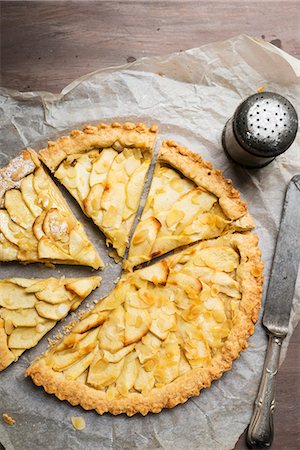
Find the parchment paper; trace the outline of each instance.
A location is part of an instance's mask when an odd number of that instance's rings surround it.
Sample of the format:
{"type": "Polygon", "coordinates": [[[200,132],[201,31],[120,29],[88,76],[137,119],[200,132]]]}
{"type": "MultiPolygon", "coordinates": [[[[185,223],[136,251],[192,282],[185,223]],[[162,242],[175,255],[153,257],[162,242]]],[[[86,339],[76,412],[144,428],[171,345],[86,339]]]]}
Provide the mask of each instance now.
{"type": "MultiPolygon", "coordinates": [[[[115,120],[124,121],[144,121],[148,124],[159,123],[160,135],[170,137],[200,153],[223,171],[226,177],[232,178],[235,185],[249,204],[250,210],[256,222],[265,264],[265,284],[266,288],[280,218],[284,193],[289,179],[300,170],[300,137],[287,152],[263,169],[250,171],[236,166],[226,158],[221,147],[221,132],[226,121],[233,113],[239,102],[262,86],[267,90],[273,90],[286,96],[298,108],[300,104],[300,62],[272,45],[242,35],[229,40],[162,57],[145,58],[125,66],[97,71],[71,83],[58,95],[38,92],[22,93],[3,89],[0,98],[1,150],[0,161],[3,166],[25,146],[32,146],[38,150],[48,140],[86,123],[115,120]]],[[[158,414],[128,418],[124,416],[98,415],[60,401],[33,385],[30,380],[23,377],[24,370],[33,358],[46,349],[46,338],[34,349],[26,352],[19,361],[0,374],[0,414],[8,413],[17,420],[12,428],[0,422],[0,440],[7,450],[76,449],[112,449],[219,450],[232,449],[249,422],[261,372],[266,346],[266,337],[259,321],[248,348],[234,364],[232,369],[197,398],[191,399],[185,404],[158,414]],[[71,415],[85,417],[86,427],[82,432],[74,430],[70,421],[71,415]]],[[[97,299],[110,291],[121,269],[108,257],[102,237],[67,194],[67,199],[78,217],[84,222],[90,236],[100,250],[106,261],[114,265],[102,271],[103,281],[102,285],[89,299],[97,299]]],[[[16,276],[91,275],[90,269],[59,266],[54,271],[38,265],[1,264],[0,277],[16,276]]],[[[299,282],[298,278],[289,337],[300,316],[299,282]]],[[[57,334],[57,329],[46,337],[57,334]]]]}

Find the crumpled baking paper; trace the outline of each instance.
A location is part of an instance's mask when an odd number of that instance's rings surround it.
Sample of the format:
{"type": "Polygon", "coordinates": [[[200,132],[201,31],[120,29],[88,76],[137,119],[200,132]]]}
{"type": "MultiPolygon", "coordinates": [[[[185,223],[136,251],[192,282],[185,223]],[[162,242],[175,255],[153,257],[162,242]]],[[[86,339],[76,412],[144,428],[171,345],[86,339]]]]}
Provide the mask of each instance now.
{"type": "MultiPolygon", "coordinates": [[[[158,123],[160,135],[177,140],[210,161],[222,170],[225,176],[233,179],[235,186],[247,202],[256,223],[265,265],[265,288],[268,283],[268,279],[286,186],[291,177],[300,171],[300,136],[289,150],[265,168],[251,171],[236,166],[225,157],[221,145],[221,134],[224,124],[241,101],[261,87],[277,92],[287,97],[296,107],[300,105],[300,61],[267,43],[244,36],[239,36],[229,40],[165,56],[145,58],[128,65],[100,70],[74,81],[58,95],[45,92],[21,93],[5,89],[1,91],[0,103],[1,145],[0,162],[2,167],[26,145],[39,149],[49,139],[55,139],[66,132],[87,123],[118,121],[144,121],[148,124],[158,123]]],[[[261,374],[267,342],[266,335],[259,320],[248,348],[233,365],[233,369],[200,395],[173,409],[143,417],[139,415],[129,418],[124,416],[98,415],[60,401],[32,384],[31,379],[24,379],[24,371],[32,359],[46,350],[47,338],[43,339],[35,349],[25,352],[19,361],[0,374],[0,413],[8,413],[17,420],[12,428],[0,422],[0,440],[7,450],[73,449],[138,450],[148,449],[231,450],[249,422],[261,374]],[[72,428],[71,416],[84,416],[87,428],[80,432],[72,428]]],[[[48,276],[59,275],[74,276],[92,274],[88,268],[57,266],[56,271],[37,265],[24,266],[12,263],[0,265],[0,277],[17,276],[48,276]]],[[[101,274],[103,278],[102,286],[89,297],[94,300],[108,293],[113,286],[113,282],[120,273],[120,267],[105,255],[105,262],[111,264],[101,274]]],[[[63,190],[75,213],[84,223],[90,236],[103,255],[107,254],[102,236],[63,190]]],[[[290,336],[300,316],[299,276],[290,323],[290,336]]],[[[46,337],[57,334],[60,325],[46,337]]],[[[83,308],[92,302],[85,301],[83,308]]]]}

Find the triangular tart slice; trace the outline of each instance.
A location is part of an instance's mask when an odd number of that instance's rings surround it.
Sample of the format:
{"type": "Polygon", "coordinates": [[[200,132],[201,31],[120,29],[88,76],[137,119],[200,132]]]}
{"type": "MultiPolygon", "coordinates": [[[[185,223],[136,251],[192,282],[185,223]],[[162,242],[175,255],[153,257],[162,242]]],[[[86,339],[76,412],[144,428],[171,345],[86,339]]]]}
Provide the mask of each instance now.
{"type": "Polygon", "coordinates": [[[212,168],[210,163],[203,160],[199,154],[194,153],[173,141],[162,142],[150,190],[141,219],[135,231],[130,245],[128,259],[123,266],[129,269],[181,246],[201,240],[214,238],[230,232],[249,230],[255,226],[248,212],[246,204],[241,199],[238,191],[233,188],[231,180],[225,179],[220,170],[212,168]]]}
{"type": "Polygon", "coordinates": [[[97,276],[85,278],[58,278],[36,279],[14,278],[4,280],[0,280],[0,372],[9,366],[12,362],[16,361],[25,350],[34,347],[48,331],[52,329],[58,321],[66,317],[70,311],[74,311],[85,298],[100,284],[101,278],[97,276]]]}
{"type": "Polygon", "coordinates": [[[31,377],[36,385],[43,386],[48,393],[53,393],[61,400],[67,400],[73,405],[80,405],[85,409],[94,409],[99,413],[110,412],[114,414],[125,413],[130,416],[138,412],[144,415],[150,411],[156,413],[165,407],[170,408],[198,394],[202,388],[207,387],[225,371],[230,369],[233,361],[246,346],[247,339],[253,333],[259,310],[262,287],[262,265],[257,237],[250,233],[233,233],[213,240],[203,241],[149,267],[125,274],[111,293],[101,301],[76,324],[68,335],[60,341],[27,369],[26,375],[31,377]]]}
{"type": "Polygon", "coordinates": [[[81,131],[75,130],[68,136],[63,137],[54,142],[49,142],[48,147],[40,151],[39,155],[42,160],[77,201],[86,215],[91,218],[104,234],[107,240],[107,244],[111,244],[120,258],[124,255],[129,236],[139,204],[145,180],[150,164],[157,131],[157,126],[148,127],[142,124],[125,123],[121,125],[117,122],[110,125],[100,124],[96,127],[88,125],[81,131]]]}
{"type": "Polygon", "coordinates": [[[20,155],[12,160],[7,166],[0,170],[0,261],[45,262],[64,264],[75,264],[89,266],[97,269],[103,267],[103,263],[95,248],[89,240],[82,225],[75,217],[60,192],[42,166],[35,152],[31,149],[22,150],[20,155]]]}

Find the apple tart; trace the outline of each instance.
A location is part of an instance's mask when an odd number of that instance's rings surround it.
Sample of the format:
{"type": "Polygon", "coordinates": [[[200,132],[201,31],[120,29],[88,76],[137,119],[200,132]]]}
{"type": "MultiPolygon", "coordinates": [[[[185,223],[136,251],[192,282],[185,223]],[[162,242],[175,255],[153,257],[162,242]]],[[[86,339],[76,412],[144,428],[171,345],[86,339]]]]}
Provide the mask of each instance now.
{"type": "Polygon", "coordinates": [[[152,150],[155,142],[157,127],[153,126],[149,128],[142,124],[126,123],[122,125],[115,122],[110,125],[100,124],[96,127],[88,125],[82,131],[76,130],[72,131],[70,136],[65,136],[54,142],[49,142],[47,147],[39,152],[40,158],[54,174],[57,179],[63,184],[77,201],[86,215],[91,218],[94,222],[106,236],[107,244],[111,244],[119,257],[123,257],[138,207],[145,180],[150,164],[152,156],[152,150]]]}
{"type": "Polygon", "coordinates": [[[25,350],[36,346],[43,336],[56,325],[57,322],[67,316],[70,311],[74,311],[85,298],[100,284],[101,278],[95,276],[86,278],[58,278],[36,279],[14,278],[4,280],[0,280],[0,372],[9,366],[12,362],[16,361],[25,350]]]}
{"type": "MultiPolygon", "coordinates": [[[[230,369],[233,361],[247,345],[247,339],[253,332],[258,313],[262,288],[262,266],[257,237],[250,233],[235,232],[215,239],[203,241],[148,267],[124,275],[111,293],[102,300],[75,325],[67,335],[39,359],[35,360],[27,370],[26,375],[31,377],[36,385],[43,386],[48,393],[53,393],[61,400],[67,400],[73,405],[80,405],[86,409],[94,409],[100,414],[107,412],[114,414],[125,413],[130,416],[138,412],[145,415],[149,412],[159,412],[165,407],[170,408],[198,394],[202,388],[207,387],[225,371],[230,369]]],[[[235,205],[237,195],[221,206],[235,205]]],[[[245,206],[238,202],[238,208],[246,214],[245,206]]],[[[232,220],[238,220],[238,214],[231,212],[232,220]]]]}
{"type": "Polygon", "coordinates": [[[129,250],[128,260],[124,263],[124,268],[129,269],[181,246],[201,240],[214,238],[230,232],[249,230],[255,226],[247,210],[246,204],[240,199],[240,195],[232,186],[232,182],[224,178],[220,170],[214,169],[210,163],[202,160],[201,156],[177,144],[173,141],[167,141],[162,144],[158,157],[150,190],[141,219],[135,230],[129,250]]]}
{"type": "Polygon", "coordinates": [[[12,160],[7,166],[0,170],[0,261],[20,261],[25,263],[36,262],[47,262],[65,264],[78,264],[92,267],[96,269],[103,267],[103,263],[95,248],[89,240],[82,225],[74,216],[58,189],[44,170],[35,152],[31,149],[26,149],[17,157],[12,160]]]}

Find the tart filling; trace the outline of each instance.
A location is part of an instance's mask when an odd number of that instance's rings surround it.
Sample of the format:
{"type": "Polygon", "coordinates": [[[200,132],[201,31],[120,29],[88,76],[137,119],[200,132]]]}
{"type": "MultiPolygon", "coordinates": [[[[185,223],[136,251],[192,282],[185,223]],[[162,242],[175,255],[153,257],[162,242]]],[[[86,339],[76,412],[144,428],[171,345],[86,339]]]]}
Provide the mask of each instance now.
{"type": "Polygon", "coordinates": [[[58,321],[66,317],[70,311],[74,311],[85,298],[100,284],[101,278],[96,276],[87,278],[58,278],[36,279],[14,278],[4,280],[0,280],[0,371],[9,366],[12,362],[16,361],[25,350],[34,347],[47,332],[53,328],[58,321]]]}
{"type": "Polygon", "coordinates": [[[153,265],[123,276],[113,291],[101,301],[77,323],[68,335],[28,368],[26,374],[32,377],[35,384],[43,386],[47,392],[53,393],[62,400],[66,399],[73,405],[79,404],[86,409],[94,409],[101,414],[108,411],[114,414],[124,413],[128,414],[158,412],[165,407],[172,407],[199,393],[203,387],[207,387],[225,371],[230,369],[233,361],[246,346],[246,340],[253,332],[260,304],[262,285],[262,265],[256,237],[250,233],[234,233],[212,240],[204,241],[153,265]]]}
{"type": "Polygon", "coordinates": [[[162,143],[158,158],[151,187],[141,219],[136,229],[130,246],[128,260],[124,263],[124,268],[129,269],[181,246],[201,240],[214,238],[230,232],[250,230],[254,225],[245,205],[236,190],[232,188],[231,180],[225,180],[220,170],[213,169],[210,163],[202,160],[200,156],[179,145],[172,141],[162,143]]]}
{"type": "Polygon", "coordinates": [[[89,240],[82,225],[74,216],[58,189],[44,170],[34,151],[30,149],[26,149],[6,167],[0,170],[0,261],[47,262],[66,264],[78,264],[92,267],[96,269],[103,267],[103,263],[95,248],[89,240]]]}
{"type": "Polygon", "coordinates": [[[91,218],[94,222],[106,236],[107,243],[113,246],[119,257],[123,256],[127,245],[129,236],[139,204],[145,180],[150,164],[152,156],[152,149],[155,143],[157,126],[149,128],[142,124],[135,125],[131,123],[123,124],[114,123],[110,125],[101,124],[97,127],[87,126],[81,131],[75,130],[68,136],[61,138],[56,142],[49,142],[48,147],[40,151],[39,155],[43,162],[53,171],[55,176],[68,190],[77,201],[86,215],[91,218]]]}

